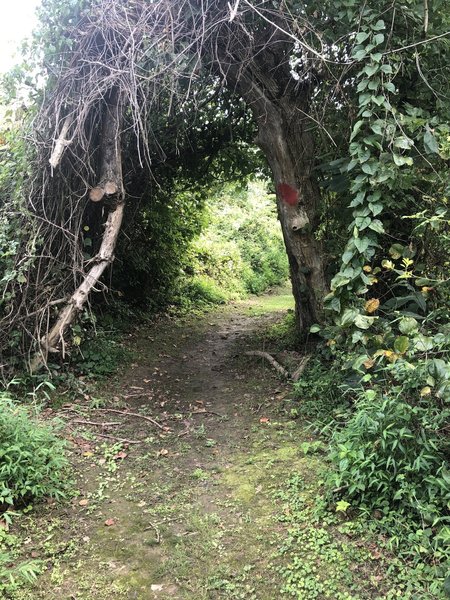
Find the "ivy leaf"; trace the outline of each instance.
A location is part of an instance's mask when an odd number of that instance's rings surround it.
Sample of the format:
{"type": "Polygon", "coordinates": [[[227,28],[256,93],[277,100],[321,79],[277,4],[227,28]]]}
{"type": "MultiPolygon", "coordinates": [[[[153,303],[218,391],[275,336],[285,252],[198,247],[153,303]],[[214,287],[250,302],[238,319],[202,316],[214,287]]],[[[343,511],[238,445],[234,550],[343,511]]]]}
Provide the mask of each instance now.
{"type": "Polygon", "coordinates": [[[375,31],[379,31],[385,28],[385,24],[383,20],[379,19],[373,26],[372,24],[372,29],[375,31]]]}
{"type": "Polygon", "coordinates": [[[375,64],[369,64],[364,68],[364,72],[370,77],[371,77],[376,73],[379,71],[379,65],[375,64]]]}
{"type": "Polygon", "coordinates": [[[416,319],[412,317],[403,317],[400,322],[399,325],[399,329],[401,333],[408,335],[413,333],[417,331],[418,329],[418,323],[416,319]]]}
{"type": "Polygon", "coordinates": [[[370,217],[358,217],[355,219],[355,223],[358,229],[362,231],[371,225],[372,221],[370,217]]]}
{"type": "Polygon", "coordinates": [[[384,34],[380,33],[378,34],[376,34],[373,39],[374,44],[377,45],[381,44],[384,40],[384,34]]]}
{"type": "Polygon", "coordinates": [[[400,136],[394,140],[394,146],[399,148],[408,150],[409,149],[413,146],[413,142],[412,140],[405,136],[400,136]]]}
{"type": "Polygon", "coordinates": [[[365,121],[362,120],[360,120],[356,122],[352,130],[350,141],[352,141],[356,136],[360,130],[365,121]]]}
{"type": "Polygon", "coordinates": [[[359,329],[363,329],[364,330],[369,329],[369,328],[378,317],[365,316],[365,315],[358,314],[355,318],[354,323],[359,329]]]}
{"type": "Polygon", "coordinates": [[[370,175],[374,175],[377,171],[378,169],[378,165],[375,161],[372,161],[362,164],[361,168],[363,172],[370,175]]]}
{"type": "Polygon", "coordinates": [[[394,162],[396,166],[410,165],[414,164],[412,158],[400,155],[396,153],[393,153],[393,156],[394,162]]]}
{"type": "Polygon", "coordinates": [[[366,49],[362,48],[363,49],[357,49],[359,50],[353,52],[353,58],[358,61],[360,61],[364,59],[367,55],[367,53],[366,49]]]}
{"type": "Polygon", "coordinates": [[[374,133],[378,135],[382,135],[384,130],[384,122],[380,120],[378,120],[371,124],[371,128],[374,133]]]}
{"type": "Polygon", "coordinates": [[[394,343],[394,349],[397,353],[402,354],[404,354],[407,350],[409,346],[409,341],[408,337],[404,336],[401,336],[397,337],[394,343]]]}
{"type": "Polygon", "coordinates": [[[432,154],[438,154],[439,152],[439,147],[435,137],[434,136],[430,129],[428,125],[427,125],[423,140],[424,140],[424,145],[427,152],[427,153],[432,154]]]}
{"type": "Polygon", "coordinates": [[[366,237],[362,238],[355,238],[354,243],[359,252],[362,253],[369,247],[370,243],[370,239],[366,237]]]}
{"type": "Polygon", "coordinates": [[[369,37],[369,33],[367,32],[359,32],[356,36],[356,42],[359,44],[363,43],[369,37]]]}
{"type": "Polygon", "coordinates": [[[375,220],[372,220],[369,226],[369,228],[377,233],[381,234],[385,233],[385,231],[383,225],[381,221],[377,219],[373,219],[375,220]]]}
{"type": "Polygon", "coordinates": [[[365,304],[365,309],[367,313],[371,314],[375,312],[378,308],[380,304],[380,303],[379,299],[375,298],[370,298],[365,304]]]}
{"type": "Polygon", "coordinates": [[[383,211],[383,205],[380,203],[371,203],[370,202],[369,207],[374,217],[375,216],[379,214],[383,211]]]}

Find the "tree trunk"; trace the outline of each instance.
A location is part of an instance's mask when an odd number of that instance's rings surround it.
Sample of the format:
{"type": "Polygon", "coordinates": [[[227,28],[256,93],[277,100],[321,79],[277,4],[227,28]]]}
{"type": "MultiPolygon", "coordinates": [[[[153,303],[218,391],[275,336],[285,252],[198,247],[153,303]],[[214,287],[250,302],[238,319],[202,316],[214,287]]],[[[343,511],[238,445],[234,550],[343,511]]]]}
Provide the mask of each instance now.
{"type": "Polygon", "coordinates": [[[299,332],[307,333],[311,325],[322,320],[322,304],[327,288],[324,272],[322,247],[313,234],[319,222],[317,212],[320,200],[320,190],[311,172],[314,159],[314,145],[311,136],[304,128],[308,124],[300,112],[285,98],[276,106],[266,102],[264,113],[256,115],[258,124],[258,136],[256,141],[263,151],[272,170],[277,198],[277,207],[290,267],[291,282],[296,305],[296,321],[299,332]]]}
{"type": "Polygon", "coordinates": [[[229,25],[219,38],[213,53],[228,86],[237,91],[251,109],[258,127],[257,143],[264,153],[272,171],[276,191],[278,212],[289,262],[298,331],[303,334],[307,333],[312,324],[321,321],[323,299],[327,291],[327,286],[324,271],[322,246],[313,234],[318,224],[318,211],[320,200],[320,191],[313,173],[315,158],[314,140],[310,130],[311,122],[308,118],[310,98],[313,88],[311,73],[295,78],[292,73],[291,62],[295,47],[292,39],[282,31],[288,24],[264,23],[251,37],[238,20],[232,30],[229,25]]]}
{"type": "Polygon", "coordinates": [[[297,328],[300,334],[308,333],[310,326],[322,320],[323,299],[327,292],[327,285],[324,273],[323,250],[314,233],[318,223],[318,211],[320,200],[320,190],[312,172],[315,158],[312,134],[307,129],[310,125],[307,115],[309,93],[291,93],[286,89],[284,94],[277,98],[273,92],[274,85],[270,78],[262,76],[258,70],[259,81],[255,81],[256,77],[249,69],[247,73],[241,71],[236,76],[231,68],[229,72],[236,88],[251,108],[258,126],[258,135],[256,141],[264,153],[272,171],[276,192],[278,213],[290,267],[290,274],[294,298],[297,328]]]}
{"type": "Polygon", "coordinates": [[[121,145],[120,141],[122,114],[122,104],[119,89],[115,89],[110,92],[109,97],[105,105],[101,137],[101,155],[99,168],[98,185],[90,191],[90,201],[99,201],[98,195],[107,200],[108,213],[101,245],[98,254],[89,261],[91,266],[80,285],[75,291],[65,306],[60,312],[56,321],[50,330],[40,341],[40,351],[35,355],[30,364],[30,372],[35,372],[46,363],[49,352],[57,352],[61,351],[64,356],[64,336],[69,326],[75,319],[84,306],[91,292],[95,287],[106,268],[114,260],[114,252],[124,213],[125,199],[122,172],[121,145]]]}

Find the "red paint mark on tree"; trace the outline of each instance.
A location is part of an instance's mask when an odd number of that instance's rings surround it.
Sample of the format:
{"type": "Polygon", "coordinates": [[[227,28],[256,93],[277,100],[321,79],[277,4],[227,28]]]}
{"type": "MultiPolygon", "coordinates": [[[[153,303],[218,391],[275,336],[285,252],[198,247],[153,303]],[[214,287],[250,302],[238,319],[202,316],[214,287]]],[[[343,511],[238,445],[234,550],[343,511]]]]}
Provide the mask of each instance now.
{"type": "Polygon", "coordinates": [[[292,186],[286,183],[280,183],[277,187],[278,192],[281,197],[282,201],[289,205],[294,206],[298,203],[298,190],[292,186]]]}

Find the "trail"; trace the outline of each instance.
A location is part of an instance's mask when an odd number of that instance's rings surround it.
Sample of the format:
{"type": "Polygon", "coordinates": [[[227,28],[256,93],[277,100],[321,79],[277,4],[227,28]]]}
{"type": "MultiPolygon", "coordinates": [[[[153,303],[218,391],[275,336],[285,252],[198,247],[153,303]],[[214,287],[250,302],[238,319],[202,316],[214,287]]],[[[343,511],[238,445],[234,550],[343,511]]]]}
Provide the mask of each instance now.
{"type": "MultiPolygon", "coordinates": [[[[300,444],[315,444],[308,432],[286,415],[285,400],[289,389],[263,360],[243,356],[245,351],[264,344],[264,330],[283,319],[292,301],[289,295],[268,295],[203,315],[159,323],[136,330],[126,343],[133,356],[131,363],[99,389],[96,395],[62,407],[60,414],[66,421],[73,451],[79,493],[68,506],[49,505],[38,515],[29,516],[29,551],[46,562],[47,570],[30,592],[19,592],[17,599],[90,600],[121,598],[142,600],[167,599],[218,599],[277,600],[285,583],[282,573],[296,549],[285,543],[291,526],[287,492],[282,496],[288,480],[301,480],[305,490],[311,481],[317,496],[318,476],[324,460],[318,453],[307,454],[300,444]],[[130,442],[115,443],[115,438],[130,442]]],[[[373,585],[366,581],[365,557],[350,553],[330,538],[330,547],[338,550],[324,557],[320,576],[314,574],[324,540],[306,551],[309,574],[298,571],[312,589],[290,595],[299,598],[375,598],[373,585]],[[351,563],[358,559],[362,565],[360,574],[351,563]]],[[[309,523],[299,526],[310,536],[323,529],[309,523]]],[[[302,589],[302,581],[294,589],[302,589]]]]}

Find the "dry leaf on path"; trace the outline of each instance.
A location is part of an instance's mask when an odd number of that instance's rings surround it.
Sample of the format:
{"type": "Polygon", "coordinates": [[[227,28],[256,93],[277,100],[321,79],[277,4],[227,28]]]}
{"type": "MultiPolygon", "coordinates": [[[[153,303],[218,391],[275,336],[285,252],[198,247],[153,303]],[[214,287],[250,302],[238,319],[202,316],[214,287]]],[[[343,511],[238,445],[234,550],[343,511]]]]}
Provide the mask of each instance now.
{"type": "Polygon", "coordinates": [[[123,459],[127,457],[128,455],[127,453],[123,451],[119,451],[118,453],[113,456],[114,461],[115,460],[119,459],[123,459]]]}

